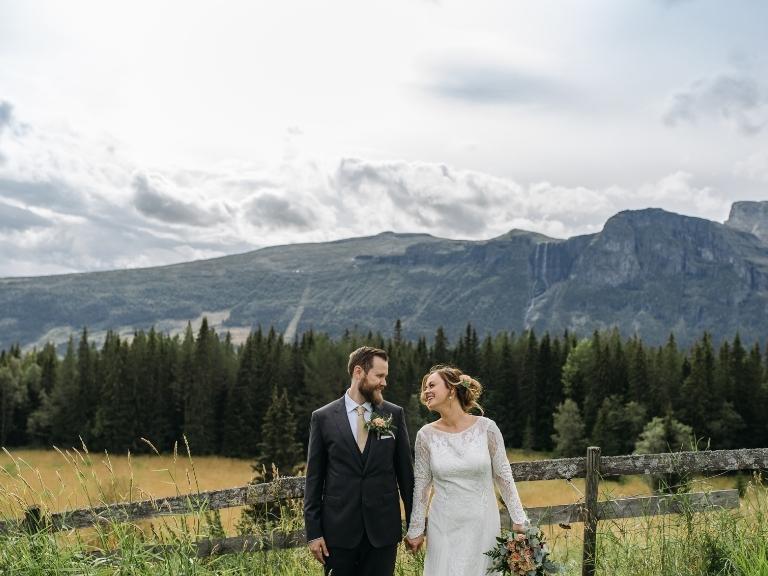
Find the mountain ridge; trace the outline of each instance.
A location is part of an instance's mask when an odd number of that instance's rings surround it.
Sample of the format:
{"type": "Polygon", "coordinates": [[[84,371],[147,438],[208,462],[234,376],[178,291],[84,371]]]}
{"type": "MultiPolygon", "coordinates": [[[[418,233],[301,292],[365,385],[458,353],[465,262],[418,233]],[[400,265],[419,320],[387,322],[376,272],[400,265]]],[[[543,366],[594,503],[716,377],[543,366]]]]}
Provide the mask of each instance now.
{"type": "Polygon", "coordinates": [[[768,229],[768,202],[735,203],[728,221],[720,223],[654,208],[621,211],[608,219],[600,232],[560,239],[517,229],[487,240],[449,240],[428,234],[384,232],[370,236],[325,242],[272,246],[245,253],[156,267],[48,276],[0,279],[0,347],[41,345],[48,338],[57,342],[86,325],[96,336],[112,328],[126,333],[151,327],[172,332],[181,331],[188,322],[209,314],[216,329],[232,331],[236,341],[256,326],[273,326],[290,337],[310,328],[338,335],[351,328],[388,332],[399,317],[406,337],[431,336],[440,324],[455,338],[470,321],[481,333],[531,328],[559,332],[566,329],[583,333],[613,326],[658,344],[673,331],[681,342],[691,341],[706,329],[719,338],[739,331],[743,338],[760,339],[768,303],[768,246],[761,232],[768,229]]]}

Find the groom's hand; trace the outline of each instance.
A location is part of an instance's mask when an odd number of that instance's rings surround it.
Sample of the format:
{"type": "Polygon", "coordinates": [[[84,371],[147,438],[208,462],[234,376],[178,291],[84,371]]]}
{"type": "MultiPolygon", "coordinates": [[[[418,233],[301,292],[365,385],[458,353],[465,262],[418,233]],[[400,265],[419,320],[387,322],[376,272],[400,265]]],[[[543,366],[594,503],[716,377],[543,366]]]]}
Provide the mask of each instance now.
{"type": "Polygon", "coordinates": [[[324,565],[325,565],[325,558],[329,556],[329,553],[325,541],[323,537],[321,537],[312,541],[308,543],[309,548],[311,552],[317,561],[324,565]]]}
{"type": "Polygon", "coordinates": [[[424,541],[424,537],[423,535],[414,539],[406,538],[406,543],[411,553],[417,553],[421,547],[424,541]]]}

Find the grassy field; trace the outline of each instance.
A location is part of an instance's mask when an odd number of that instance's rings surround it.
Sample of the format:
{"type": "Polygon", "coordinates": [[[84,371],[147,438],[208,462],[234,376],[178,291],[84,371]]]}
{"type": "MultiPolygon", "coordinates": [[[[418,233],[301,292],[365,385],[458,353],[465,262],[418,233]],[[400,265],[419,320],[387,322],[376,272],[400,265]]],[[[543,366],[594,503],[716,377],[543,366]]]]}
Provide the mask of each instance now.
{"type": "MultiPolygon", "coordinates": [[[[304,548],[278,552],[230,555],[206,560],[190,560],[191,543],[199,537],[219,531],[219,526],[202,512],[184,517],[166,517],[130,524],[109,524],[96,528],[56,534],[0,536],[0,573],[28,574],[238,574],[317,575],[322,573],[304,548]],[[176,542],[175,552],[147,553],[144,543],[159,540],[176,542]],[[85,551],[122,549],[122,556],[98,559],[85,555],[85,551]]],[[[191,458],[184,454],[159,454],[138,456],[94,454],[79,450],[23,450],[0,453],[0,518],[20,517],[28,506],[37,506],[51,512],[123,501],[162,497],[245,485],[252,477],[251,461],[217,457],[191,458]]],[[[765,488],[749,486],[739,511],[684,515],[601,522],[599,540],[599,574],[768,574],[768,521],[765,488]],[[736,561],[740,554],[753,571],[737,571],[736,561]]],[[[583,497],[583,480],[519,482],[518,487],[524,505],[530,507],[577,502],[583,497]]],[[[569,530],[556,526],[546,529],[556,560],[564,564],[569,575],[580,573],[582,526],[576,523],[569,530]]],[[[600,482],[600,499],[650,494],[649,489],[640,477],[600,482]]],[[[400,552],[396,575],[421,575],[421,558],[400,552]]],[[[236,535],[242,509],[222,510],[219,525],[227,535],[236,535]]],[[[696,480],[694,490],[720,489],[736,486],[735,478],[726,476],[696,480]]],[[[281,529],[292,529],[301,525],[300,503],[289,504],[281,529]]],[[[511,461],[542,459],[549,455],[512,450],[508,453],[511,461]]]]}
{"type": "MultiPolygon", "coordinates": [[[[191,458],[183,454],[143,455],[139,456],[109,455],[71,450],[64,452],[53,450],[16,450],[0,453],[0,516],[20,516],[24,507],[35,506],[53,512],[131,500],[143,500],[246,485],[252,477],[251,461],[211,456],[191,458]]],[[[226,531],[233,535],[241,509],[222,510],[222,522],[226,531]]]]}

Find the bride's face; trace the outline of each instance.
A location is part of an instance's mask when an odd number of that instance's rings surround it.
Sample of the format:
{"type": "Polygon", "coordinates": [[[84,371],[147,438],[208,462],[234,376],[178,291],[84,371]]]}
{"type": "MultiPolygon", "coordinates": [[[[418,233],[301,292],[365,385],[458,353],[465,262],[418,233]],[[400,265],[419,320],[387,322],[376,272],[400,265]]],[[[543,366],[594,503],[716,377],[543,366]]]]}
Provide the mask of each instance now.
{"type": "Polygon", "coordinates": [[[447,385],[440,374],[436,372],[429,376],[425,384],[424,391],[424,396],[427,407],[431,410],[440,412],[441,408],[448,405],[449,399],[451,393],[447,385]]]}

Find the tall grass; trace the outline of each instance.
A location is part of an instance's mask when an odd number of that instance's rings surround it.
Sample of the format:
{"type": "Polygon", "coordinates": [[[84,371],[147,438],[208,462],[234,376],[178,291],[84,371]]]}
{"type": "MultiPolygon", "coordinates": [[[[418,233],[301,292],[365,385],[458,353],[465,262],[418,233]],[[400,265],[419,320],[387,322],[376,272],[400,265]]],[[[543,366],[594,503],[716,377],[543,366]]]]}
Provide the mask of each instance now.
{"type": "Polygon", "coordinates": [[[730,575],[735,576],[768,576],[768,495],[760,476],[756,475],[746,487],[738,511],[720,510],[696,513],[685,507],[685,494],[680,495],[683,511],[679,514],[601,522],[597,550],[597,571],[601,574],[619,574],[623,576],[644,576],[650,574],[668,576],[730,575]]]}
{"type": "MultiPolygon", "coordinates": [[[[40,508],[43,514],[61,510],[62,483],[53,489],[43,482],[39,471],[25,461],[6,453],[9,462],[0,468],[0,521],[17,520],[9,532],[0,534],[0,574],[39,575],[64,574],[153,576],[227,574],[237,575],[320,576],[323,571],[305,547],[196,558],[195,541],[225,536],[220,513],[200,506],[187,515],[157,518],[150,521],[128,522],[108,521],[87,529],[55,532],[17,522],[31,505],[40,508]]],[[[599,523],[596,573],[623,576],[652,574],[671,575],[693,575],[714,574],[748,576],[768,574],[768,497],[758,478],[746,486],[740,510],[639,518],[599,523]]],[[[127,471],[118,472],[108,455],[100,455],[101,467],[84,445],[80,450],[59,451],[59,456],[77,481],[79,493],[73,500],[80,506],[105,506],[128,500],[147,499],[152,497],[136,483],[129,458],[127,471]]],[[[242,515],[235,530],[267,537],[273,532],[291,532],[303,527],[301,501],[287,501],[278,506],[264,506],[263,522],[253,524],[252,515],[242,515]]],[[[546,527],[555,560],[564,565],[564,575],[580,575],[582,524],[573,524],[572,528],[546,527]]],[[[174,452],[170,465],[159,471],[176,494],[193,493],[201,489],[196,467],[187,447],[185,456],[174,452]]],[[[413,556],[400,547],[395,573],[399,576],[421,576],[424,555],[413,556]]],[[[610,487],[611,483],[602,483],[601,488],[610,487]]]]}

